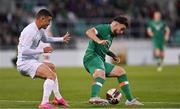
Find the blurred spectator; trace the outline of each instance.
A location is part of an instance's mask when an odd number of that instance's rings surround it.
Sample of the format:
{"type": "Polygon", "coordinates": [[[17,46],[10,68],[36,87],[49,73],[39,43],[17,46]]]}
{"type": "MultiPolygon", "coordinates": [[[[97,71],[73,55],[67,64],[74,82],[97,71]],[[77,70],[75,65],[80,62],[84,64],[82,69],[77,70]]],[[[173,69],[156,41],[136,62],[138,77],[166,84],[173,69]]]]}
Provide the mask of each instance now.
{"type": "MultiPolygon", "coordinates": [[[[0,0],[0,30],[1,28],[0,35],[0,44],[0,48],[6,48],[4,45],[11,47],[15,47],[16,42],[20,32],[28,23],[32,22],[34,14],[35,14],[33,10],[36,10],[36,8],[43,7],[49,8],[49,9],[53,14],[54,18],[53,23],[53,34],[65,33],[68,29],[73,35],[82,37],[85,35],[84,32],[87,28],[87,27],[96,25],[98,23],[108,23],[111,18],[120,14],[127,14],[132,19],[131,24],[131,29],[128,34],[129,36],[125,38],[147,38],[146,34],[144,33],[145,25],[148,19],[152,17],[152,13],[156,10],[162,10],[164,16],[166,16],[165,19],[168,22],[172,22],[168,25],[172,25],[174,29],[172,30],[178,30],[180,27],[180,19],[179,21],[180,13],[180,0],[164,0],[163,2],[154,0],[150,1],[146,0],[30,0],[32,1],[26,0],[20,0],[22,1],[14,0],[0,0]],[[169,12],[172,12],[167,5],[171,4],[168,2],[174,3],[174,8],[176,8],[174,12],[177,16],[176,20],[172,21],[171,16],[169,16],[169,12]]],[[[70,46],[75,46],[74,44],[70,46]]],[[[76,47],[71,47],[74,48],[76,47]]]]}

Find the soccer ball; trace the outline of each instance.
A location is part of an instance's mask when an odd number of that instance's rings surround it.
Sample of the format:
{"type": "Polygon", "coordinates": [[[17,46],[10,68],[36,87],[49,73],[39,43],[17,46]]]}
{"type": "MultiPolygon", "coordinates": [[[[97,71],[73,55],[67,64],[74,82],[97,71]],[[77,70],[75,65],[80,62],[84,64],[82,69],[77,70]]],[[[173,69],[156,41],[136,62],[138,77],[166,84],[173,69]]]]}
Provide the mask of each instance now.
{"type": "Polygon", "coordinates": [[[114,88],[110,89],[109,89],[106,94],[106,98],[110,104],[118,104],[119,103],[122,96],[121,92],[118,90],[114,88]]]}

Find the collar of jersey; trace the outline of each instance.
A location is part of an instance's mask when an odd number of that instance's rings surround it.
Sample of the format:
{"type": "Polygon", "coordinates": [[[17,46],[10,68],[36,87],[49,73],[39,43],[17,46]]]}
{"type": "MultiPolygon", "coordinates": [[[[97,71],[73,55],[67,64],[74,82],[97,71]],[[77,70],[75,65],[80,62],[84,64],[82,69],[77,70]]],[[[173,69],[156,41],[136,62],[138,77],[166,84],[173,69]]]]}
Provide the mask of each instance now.
{"type": "Polygon", "coordinates": [[[33,22],[34,27],[38,32],[39,30],[35,22],[33,22]]]}

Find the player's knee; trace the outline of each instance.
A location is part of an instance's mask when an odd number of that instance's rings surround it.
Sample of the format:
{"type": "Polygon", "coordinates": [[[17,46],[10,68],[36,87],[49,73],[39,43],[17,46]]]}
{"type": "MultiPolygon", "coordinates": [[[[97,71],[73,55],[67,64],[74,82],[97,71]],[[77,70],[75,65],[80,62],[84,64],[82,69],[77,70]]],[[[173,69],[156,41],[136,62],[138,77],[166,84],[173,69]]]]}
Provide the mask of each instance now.
{"type": "Polygon", "coordinates": [[[104,71],[100,69],[96,69],[93,75],[93,78],[95,78],[99,77],[105,79],[105,71],[104,71]]]}
{"type": "Polygon", "coordinates": [[[51,70],[55,72],[55,65],[51,63],[49,66],[51,70]]]}
{"type": "Polygon", "coordinates": [[[157,56],[161,56],[159,55],[161,54],[159,49],[156,49],[155,51],[155,55],[157,56]]]}
{"type": "Polygon", "coordinates": [[[115,72],[117,76],[120,76],[126,73],[125,69],[121,68],[123,67],[118,67],[116,72],[115,72]]]}
{"type": "Polygon", "coordinates": [[[51,64],[51,68],[55,70],[55,65],[53,64],[51,64]]]}
{"type": "Polygon", "coordinates": [[[47,78],[50,79],[55,80],[56,78],[56,74],[54,73],[52,73],[48,75],[47,78]]]}

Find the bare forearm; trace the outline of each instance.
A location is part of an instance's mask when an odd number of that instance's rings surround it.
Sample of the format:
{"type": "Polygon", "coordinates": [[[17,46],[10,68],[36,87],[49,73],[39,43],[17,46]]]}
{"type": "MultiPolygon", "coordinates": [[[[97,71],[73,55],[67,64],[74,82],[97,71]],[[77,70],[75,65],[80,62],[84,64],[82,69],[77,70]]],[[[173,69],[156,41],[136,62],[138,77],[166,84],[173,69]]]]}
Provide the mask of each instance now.
{"type": "Polygon", "coordinates": [[[117,57],[113,52],[109,51],[108,50],[107,55],[113,58],[117,57]]]}
{"type": "Polygon", "coordinates": [[[98,43],[100,40],[96,35],[96,31],[93,27],[92,29],[90,29],[86,31],[86,35],[91,39],[98,43]]]}
{"type": "Polygon", "coordinates": [[[107,55],[111,56],[116,63],[120,63],[120,58],[113,53],[114,52],[109,51],[108,50],[107,55]]]}

